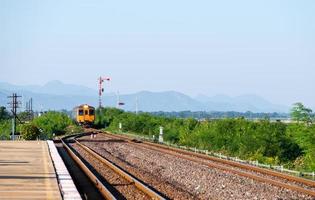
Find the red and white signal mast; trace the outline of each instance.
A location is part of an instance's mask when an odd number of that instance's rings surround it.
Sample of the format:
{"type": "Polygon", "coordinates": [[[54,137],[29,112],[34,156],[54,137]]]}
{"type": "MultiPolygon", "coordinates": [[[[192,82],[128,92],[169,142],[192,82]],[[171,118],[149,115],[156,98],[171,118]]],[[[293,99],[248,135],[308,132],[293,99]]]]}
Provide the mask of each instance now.
{"type": "Polygon", "coordinates": [[[103,83],[104,81],[108,81],[112,80],[108,77],[101,77],[101,75],[98,79],[99,91],[99,108],[103,107],[102,106],[102,95],[104,92],[103,83]]]}

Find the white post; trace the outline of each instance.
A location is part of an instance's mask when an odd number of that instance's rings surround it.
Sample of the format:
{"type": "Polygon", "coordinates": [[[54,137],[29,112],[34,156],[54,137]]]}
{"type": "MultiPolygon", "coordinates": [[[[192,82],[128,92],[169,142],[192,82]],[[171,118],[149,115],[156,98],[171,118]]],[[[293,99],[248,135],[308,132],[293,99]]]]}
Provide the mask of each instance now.
{"type": "Polygon", "coordinates": [[[159,138],[159,142],[162,143],[163,143],[163,128],[164,127],[160,126],[159,138]]]}
{"type": "Polygon", "coordinates": [[[119,123],[119,130],[121,133],[122,129],[122,123],[119,123]]]}

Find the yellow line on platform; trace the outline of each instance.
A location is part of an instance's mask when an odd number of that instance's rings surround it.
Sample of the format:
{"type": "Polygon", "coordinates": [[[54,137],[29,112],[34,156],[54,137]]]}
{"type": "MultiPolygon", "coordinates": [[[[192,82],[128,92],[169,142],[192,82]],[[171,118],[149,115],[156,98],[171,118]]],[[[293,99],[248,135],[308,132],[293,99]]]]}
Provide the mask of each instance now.
{"type": "Polygon", "coordinates": [[[45,175],[45,179],[46,193],[46,199],[52,199],[53,197],[51,196],[51,192],[49,190],[51,187],[51,182],[49,181],[48,180],[46,176],[49,172],[48,167],[47,157],[46,157],[48,152],[46,151],[47,149],[47,145],[46,143],[42,143],[42,150],[43,162],[45,175]]]}

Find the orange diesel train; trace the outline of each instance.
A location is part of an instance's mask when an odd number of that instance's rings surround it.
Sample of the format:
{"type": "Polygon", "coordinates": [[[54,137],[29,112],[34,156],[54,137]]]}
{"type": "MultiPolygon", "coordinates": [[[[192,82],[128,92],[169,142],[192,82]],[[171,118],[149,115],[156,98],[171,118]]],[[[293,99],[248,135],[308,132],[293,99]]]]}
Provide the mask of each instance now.
{"type": "Polygon", "coordinates": [[[95,108],[86,104],[82,105],[81,105],[74,108],[73,113],[74,119],[78,124],[83,125],[92,125],[94,123],[95,119],[95,108]]]}

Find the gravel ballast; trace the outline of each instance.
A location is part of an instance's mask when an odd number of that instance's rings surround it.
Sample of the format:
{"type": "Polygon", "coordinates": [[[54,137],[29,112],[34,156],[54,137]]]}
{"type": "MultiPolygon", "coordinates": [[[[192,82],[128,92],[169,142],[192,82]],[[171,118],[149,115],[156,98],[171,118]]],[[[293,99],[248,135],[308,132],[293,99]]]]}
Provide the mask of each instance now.
{"type": "Polygon", "coordinates": [[[102,134],[98,134],[96,138],[92,139],[88,136],[82,137],[81,142],[126,170],[130,173],[142,180],[171,199],[314,199],[313,197],[283,188],[278,187],[265,183],[255,181],[251,179],[234,174],[230,172],[208,167],[198,163],[167,154],[131,144],[122,140],[112,139],[102,134]]]}

